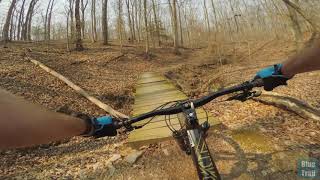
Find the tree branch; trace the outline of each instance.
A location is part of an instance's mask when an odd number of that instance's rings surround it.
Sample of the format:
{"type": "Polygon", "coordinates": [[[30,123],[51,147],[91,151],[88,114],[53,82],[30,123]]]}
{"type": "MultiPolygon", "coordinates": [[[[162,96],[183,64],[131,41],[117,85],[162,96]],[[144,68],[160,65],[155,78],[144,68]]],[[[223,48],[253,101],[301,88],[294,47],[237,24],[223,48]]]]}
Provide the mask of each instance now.
{"type": "Polygon", "coordinates": [[[45,65],[40,62],[36,60],[31,58],[26,58],[29,60],[33,63],[41,68],[52,75],[59,79],[65,83],[70,87],[83,96],[96,105],[110,114],[116,117],[124,118],[128,118],[129,117],[115,110],[111,107],[109,105],[105,104],[99,100],[94,97],[90,95],[85,91],[81,88],[72,82],[68,79],[57,72],[51,69],[45,65]]]}

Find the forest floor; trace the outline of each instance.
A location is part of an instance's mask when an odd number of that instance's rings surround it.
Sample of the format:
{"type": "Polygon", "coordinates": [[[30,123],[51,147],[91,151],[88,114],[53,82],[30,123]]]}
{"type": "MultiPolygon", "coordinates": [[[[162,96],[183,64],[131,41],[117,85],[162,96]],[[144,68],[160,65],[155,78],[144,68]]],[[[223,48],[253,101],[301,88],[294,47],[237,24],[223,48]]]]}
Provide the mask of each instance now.
{"type": "MultiPolygon", "coordinates": [[[[139,47],[128,45],[124,47],[121,54],[117,45],[103,47],[99,45],[85,44],[89,48],[82,52],[66,52],[65,47],[58,43],[52,45],[48,49],[43,43],[13,43],[7,48],[0,48],[0,87],[22,97],[31,102],[39,104],[53,111],[64,109],[71,111],[87,113],[94,116],[103,115],[103,111],[75,92],[65,84],[25,59],[26,54],[57,71],[99,99],[126,114],[131,114],[134,99],[133,94],[136,82],[142,72],[159,72],[169,77],[179,85],[183,92],[192,97],[197,97],[204,94],[209,90],[227,86],[251,79],[257,70],[285,59],[294,53],[294,46],[291,42],[277,41],[254,43],[249,57],[246,45],[239,44],[236,48],[225,47],[225,52],[220,59],[205,49],[181,49],[181,55],[175,55],[170,48],[152,49],[152,56],[149,61],[144,58],[143,47],[139,47]]],[[[225,125],[225,129],[212,131],[208,138],[209,145],[214,155],[218,168],[223,175],[224,179],[297,179],[296,162],[298,158],[311,157],[320,158],[320,122],[304,119],[293,113],[271,106],[252,101],[242,102],[231,102],[209,103],[205,108],[225,125]]],[[[181,152],[177,145],[172,141],[168,141],[144,146],[139,149],[143,153],[140,159],[132,164],[126,162],[126,156],[138,152],[125,144],[126,134],[112,138],[93,139],[77,137],[56,143],[29,148],[0,151],[0,179],[135,179],[196,179],[195,169],[192,164],[191,158],[181,152]],[[114,162],[110,163],[110,156],[114,162]]],[[[308,103],[316,108],[320,108],[320,72],[313,72],[300,75],[289,81],[288,87],[279,87],[276,92],[297,98],[308,103]]]]}

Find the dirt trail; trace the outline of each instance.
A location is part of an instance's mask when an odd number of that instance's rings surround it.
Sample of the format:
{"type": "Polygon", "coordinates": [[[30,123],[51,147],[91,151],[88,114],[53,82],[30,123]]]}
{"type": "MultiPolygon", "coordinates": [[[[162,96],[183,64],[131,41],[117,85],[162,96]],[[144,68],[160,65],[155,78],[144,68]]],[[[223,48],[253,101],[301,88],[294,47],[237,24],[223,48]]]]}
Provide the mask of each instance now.
{"type": "MultiPolygon", "coordinates": [[[[255,72],[262,67],[286,58],[293,51],[293,47],[286,42],[273,42],[250,58],[245,58],[247,53],[238,53],[235,57],[231,51],[226,53],[223,65],[218,64],[218,58],[202,50],[183,49],[182,56],[176,56],[168,49],[162,49],[154,50],[154,57],[150,60],[144,60],[143,55],[143,49],[138,47],[125,47],[124,56],[114,59],[120,55],[118,47],[114,46],[103,47],[90,45],[88,50],[78,53],[66,53],[60,44],[53,45],[49,53],[44,50],[41,44],[32,44],[31,56],[56,70],[106,103],[127,114],[131,113],[132,109],[134,87],[140,73],[150,71],[160,72],[168,75],[181,86],[181,89],[191,97],[196,97],[206,93],[209,89],[223,87],[250,79],[255,72]]],[[[242,179],[296,179],[295,167],[296,157],[303,157],[308,156],[319,157],[320,146],[319,135],[320,123],[303,119],[294,114],[255,102],[249,101],[244,103],[235,102],[211,103],[205,107],[226,126],[226,130],[216,131],[209,136],[208,141],[212,150],[218,166],[225,179],[237,178],[242,179]],[[273,146],[263,143],[269,141],[273,146]],[[253,141],[258,143],[249,143],[253,141]]],[[[0,151],[0,179],[10,178],[43,179],[103,178],[113,179],[196,179],[195,171],[190,158],[183,154],[173,141],[154,144],[141,148],[144,153],[140,159],[134,164],[129,164],[123,159],[134,150],[122,144],[126,138],[124,134],[115,138],[103,138],[98,140],[78,138],[32,148],[18,150],[0,151]],[[122,158],[115,161],[112,169],[108,165],[108,159],[115,154],[120,154],[122,158]]],[[[60,108],[67,108],[71,111],[84,112],[97,116],[105,113],[80,96],[64,84],[23,59],[26,44],[9,44],[9,48],[0,50],[0,87],[23,97],[32,102],[40,104],[52,110],[60,108]]],[[[276,92],[286,94],[308,102],[315,107],[320,107],[319,81],[320,73],[314,72],[298,76],[289,82],[289,86],[277,89],[276,92]]],[[[239,48],[239,52],[246,51],[239,48]]]]}

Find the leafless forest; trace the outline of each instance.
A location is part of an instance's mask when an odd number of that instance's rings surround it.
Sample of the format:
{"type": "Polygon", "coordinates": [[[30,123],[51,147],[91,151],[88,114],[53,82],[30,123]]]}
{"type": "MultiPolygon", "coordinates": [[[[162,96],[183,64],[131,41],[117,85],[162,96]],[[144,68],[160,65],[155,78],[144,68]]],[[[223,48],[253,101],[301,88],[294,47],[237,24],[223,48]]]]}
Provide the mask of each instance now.
{"type": "Polygon", "coordinates": [[[3,42],[18,41],[30,41],[48,43],[52,41],[58,41],[65,42],[69,51],[74,50],[84,50],[83,41],[99,42],[106,45],[110,42],[116,43],[121,47],[126,43],[144,45],[146,53],[152,52],[149,47],[173,47],[175,52],[184,47],[196,48],[203,47],[212,47],[216,53],[223,53],[225,44],[233,43],[236,48],[237,44],[270,39],[276,39],[293,40],[300,46],[305,39],[311,39],[318,35],[318,16],[319,6],[316,0],[301,1],[297,0],[215,0],[208,0],[194,1],[190,0],[178,1],[174,0],[160,1],[129,0],[121,1],[103,0],[99,1],[77,0],[64,1],[54,0],[47,2],[41,2],[37,0],[14,0],[10,2],[6,1],[1,2],[2,22],[1,21],[2,38],[3,42]]]}
{"type": "MultiPolygon", "coordinates": [[[[0,87],[33,103],[38,104],[50,110],[66,113],[79,112],[95,116],[110,114],[118,116],[132,115],[135,102],[136,83],[144,72],[153,72],[167,77],[182,93],[191,98],[197,98],[209,92],[252,79],[257,71],[267,66],[281,62],[303,49],[313,45],[320,38],[320,0],[46,0],[0,0],[0,87]],[[88,96],[95,97],[89,101],[88,96]]],[[[261,97],[244,102],[225,102],[220,99],[205,106],[208,112],[223,124],[223,128],[213,130],[208,139],[209,145],[223,179],[297,179],[297,160],[305,157],[320,158],[320,71],[296,75],[288,84],[273,91],[276,95],[263,92],[261,97]],[[294,101],[302,106],[291,106],[294,101]]],[[[118,137],[97,139],[76,137],[59,142],[29,148],[6,150],[0,150],[0,179],[197,179],[191,158],[182,153],[173,140],[145,145],[136,149],[126,145],[128,133],[120,133],[118,137]],[[137,150],[144,153],[133,165],[126,162],[126,157],[137,150]],[[117,160],[109,160],[117,156],[117,160]]]]}

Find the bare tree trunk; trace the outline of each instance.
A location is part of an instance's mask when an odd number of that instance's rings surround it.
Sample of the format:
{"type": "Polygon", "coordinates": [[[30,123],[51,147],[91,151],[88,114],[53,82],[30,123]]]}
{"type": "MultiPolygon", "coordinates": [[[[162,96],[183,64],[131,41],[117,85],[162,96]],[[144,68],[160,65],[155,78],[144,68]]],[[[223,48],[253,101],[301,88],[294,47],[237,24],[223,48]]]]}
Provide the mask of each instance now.
{"type": "Polygon", "coordinates": [[[161,46],[160,32],[159,28],[159,24],[156,10],[156,6],[154,0],[152,0],[153,13],[154,17],[156,31],[158,46],[161,46]]]}
{"type": "Polygon", "coordinates": [[[208,12],[206,2],[206,0],[204,0],[204,13],[207,25],[207,29],[209,33],[210,36],[211,33],[210,24],[208,12]]]}
{"type": "Polygon", "coordinates": [[[84,40],[85,38],[85,11],[88,4],[88,0],[86,0],[85,4],[83,0],[81,0],[81,17],[82,15],[81,23],[82,37],[84,40]]]}
{"type": "Polygon", "coordinates": [[[236,27],[236,31],[238,34],[239,30],[239,24],[237,18],[238,15],[235,13],[234,8],[232,2],[232,0],[229,0],[230,6],[232,13],[233,18],[235,22],[236,27]]]}
{"type": "Polygon", "coordinates": [[[3,39],[5,43],[9,41],[10,40],[9,37],[9,31],[11,20],[13,13],[14,8],[16,3],[16,0],[12,0],[11,4],[8,11],[5,23],[3,29],[3,39]]]}
{"type": "Polygon", "coordinates": [[[103,0],[102,11],[102,23],[103,39],[103,45],[108,45],[108,21],[107,16],[108,0],[103,0]]]}
{"type": "Polygon", "coordinates": [[[19,13],[15,7],[16,14],[15,12],[14,22],[12,23],[13,25],[13,27],[12,40],[17,40],[17,29],[18,21],[19,13]]]}
{"type": "MultiPolygon", "coordinates": [[[[174,35],[174,51],[176,54],[180,54],[179,50],[179,46],[178,29],[177,15],[176,4],[176,0],[172,0],[173,2],[172,3],[171,18],[173,27],[174,35]]],[[[171,10],[171,0],[169,0],[168,0],[170,8],[171,10]]]]}
{"type": "Polygon", "coordinates": [[[132,18],[132,22],[133,36],[133,40],[135,43],[136,39],[136,31],[135,22],[136,24],[135,19],[135,14],[136,16],[135,10],[135,6],[136,0],[131,0],[131,7],[132,11],[131,9],[132,18]]]}
{"type": "Polygon", "coordinates": [[[49,2],[47,6],[45,18],[44,22],[45,20],[44,25],[44,40],[48,41],[47,40],[48,38],[47,34],[47,30],[48,26],[47,27],[48,22],[47,24],[48,19],[49,11],[51,3],[52,0],[49,0],[49,2]]]}
{"type": "Polygon", "coordinates": [[[144,8],[144,22],[146,33],[145,32],[146,40],[145,38],[146,47],[145,52],[147,57],[149,57],[149,37],[148,26],[147,11],[147,0],[144,0],[144,4],[143,2],[144,8]]]}
{"type": "Polygon", "coordinates": [[[32,24],[32,21],[34,13],[34,9],[36,4],[39,0],[35,0],[32,2],[34,2],[33,4],[30,12],[29,19],[27,26],[27,40],[30,41],[31,41],[32,24]]]}
{"type": "Polygon", "coordinates": [[[180,45],[182,48],[184,43],[183,36],[183,30],[182,26],[181,13],[181,8],[182,7],[178,6],[178,10],[179,22],[180,36],[180,45]]]}
{"type": "Polygon", "coordinates": [[[187,33],[188,40],[189,46],[191,44],[190,29],[187,16],[186,9],[186,7],[183,11],[183,15],[186,29],[187,33]]]}
{"type": "Polygon", "coordinates": [[[65,25],[67,25],[66,29],[67,33],[66,31],[67,39],[67,51],[70,52],[70,42],[69,38],[70,40],[69,35],[69,23],[70,13],[70,9],[67,13],[67,24],[65,25]]]}
{"type": "Polygon", "coordinates": [[[214,28],[216,32],[215,33],[215,41],[216,39],[216,35],[219,30],[218,19],[217,12],[216,11],[216,7],[213,1],[214,0],[211,0],[211,3],[213,11],[215,26],[215,28],[214,28]]]}
{"type": "Polygon", "coordinates": [[[55,0],[52,0],[52,1],[48,17],[47,30],[47,40],[50,41],[51,35],[51,24],[52,14],[54,3],[55,0]]]}
{"type": "Polygon", "coordinates": [[[140,16],[138,13],[139,11],[138,4],[139,6],[138,1],[140,4],[141,0],[134,0],[135,17],[135,23],[137,32],[136,36],[139,44],[140,42],[140,27],[139,29],[140,19],[139,20],[140,16]]]}
{"type": "Polygon", "coordinates": [[[92,0],[91,14],[92,30],[92,42],[96,42],[97,40],[97,36],[96,21],[96,0],[92,0]]]}
{"type": "Polygon", "coordinates": [[[290,4],[285,3],[286,6],[288,10],[290,19],[291,20],[291,24],[294,36],[296,43],[298,49],[300,47],[299,43],[302,42],[303,37],[302,32],[300,25],[298,21],[298,17],[297,13],[294,8],[289,5],[290,4]]]}
{"type": "Polygon", "coordinates": [[[118,29],[119,39],[120,47],[120,51],[122,51],[123,45],[123,27],[122,12],[122,0],[118,0],[118,8],[117,6],[118,10],[118,29]]]}
{"type": "Polygon", "coordinates": [[[130,39],[130,43],[134,42],[133,41],[133,31],[131,18],[130,7],[130,0],[126,0],[125,2],[126,2],[128,17],[128,24],[130,32],[130,36],[129,39],[130,39]]]}
{"type": "Polygon", "coordinates": [[[308,46],[312,45],[317,38],[318,38],[319,34],[319,28],[317,24],[312,18],[307,16],[306,14],[300,7],[293,3],[289,0],[283,0],[283,2],[284,2],[290,6],[304,19],[309,23],[311,27],[313,32],[312,36],[308,42],[307,45],[308,46]]]}
{"type": "Polygon", "coordinates": [[[23,0],[22,5],[20,9],[20,13],[18,22],[17,37],[18,40],[21,40],[21,27],[23,26],[24,12],[24,7],[26,0],[23,0]]]}
{"type": "Polygon", "coordinates": [[[75,12],[76,28],[76,50],[79,51],[85,50],[84,49],[84,48],[82,44],[81,27],[80,10],[80,0],[76,0],[75,3],[75,12]]]}
{"type": "Polygon", "coordinates": [[[22,36],[23,40],[31,40],[31,27],[32,19],[34,11],[34,8],[36,4],[39,1],[37,0],[31,0],[27,13],[27,14],[25,22],[23,26],[22,36]]]}
{"type": "Polygon", "coordinates": [[[10,25],[10,34],[9,41],[12,41],[14,37],[14,18],[16,10],[15,5],[14,7],[11,17],[12,15],[10,25]]]}
{"type": "Polygon", "coordinates": [[[75,38],[75,34],[74,21],[74,4],[75,0],[69,0],[69,6],[70,14],[69,12],[70,16],[70,29],[71,35],[71,39],[73,42],[75,38]]]}

